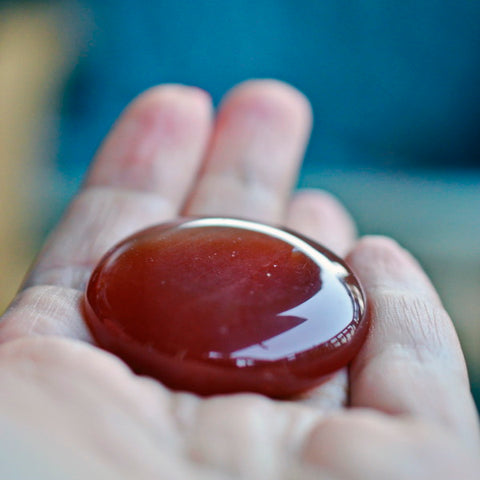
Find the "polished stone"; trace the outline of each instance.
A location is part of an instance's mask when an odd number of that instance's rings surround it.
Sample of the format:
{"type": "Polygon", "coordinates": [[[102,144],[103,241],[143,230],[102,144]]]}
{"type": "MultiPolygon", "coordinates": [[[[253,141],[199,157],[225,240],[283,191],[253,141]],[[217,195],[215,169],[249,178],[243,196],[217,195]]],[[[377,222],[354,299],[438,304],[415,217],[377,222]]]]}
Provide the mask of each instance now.
{"type": "Polygon", "coordinates": [[[127,362],[135,372],[152,376],[174,389],[193,391],[203,395],[247,391],[262,393],[274,397],[286,397],[300,393],[325,381],[333,372],[349,363],[361,346],[368,330],[368,318],[365,299],[357,279],[343,261],[321,246],[292,232],[249,221],[220,218],[183,219],[152,227],[130,237],[111,249],[99,263],[88,284],[85,300],[86,320],[99,346],[116,354],[127,362]]]}

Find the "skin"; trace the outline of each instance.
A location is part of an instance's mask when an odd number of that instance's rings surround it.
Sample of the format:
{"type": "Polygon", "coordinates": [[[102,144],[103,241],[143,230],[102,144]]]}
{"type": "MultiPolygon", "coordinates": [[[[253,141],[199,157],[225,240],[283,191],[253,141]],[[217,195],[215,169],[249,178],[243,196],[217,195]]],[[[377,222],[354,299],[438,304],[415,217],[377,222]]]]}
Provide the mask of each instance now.
{"type": "Polygon", "coordinates": [[[209,95],[198,89],[175,85],[159,86],[144,93],[126,109],[99,151],[84,186],[49,239],[17,297],[0,322],[0,471],[2,478],[20,478],[183,479],[304,479],[353,480],[478,479],[480,442],[478,417],[471,397],[464,359],[454,328],[433,287],[415,260],[392,240],[379,237],[355,238],[355,227],[349,215],[335,199],[322,191],[291,192],[311,129],[311,109],[305,97],[290,86],[274,81],[249,81],[231,90],[214,116],[209,95]],[[239,216],[288,226],[319,241],[346,258],[363,283],[373,311],[373,325],[364,347],[348,369],[337,373],[329,382],[295,400],[275,401],[252,393],[202,398],[191,394],[171,392],[154,380],[133,375],[121,360],[95,347],[82,318],[81,300],[88,277],[101,255],[117,241],[143,227],[171,219],[180,214],[239,216]]]}

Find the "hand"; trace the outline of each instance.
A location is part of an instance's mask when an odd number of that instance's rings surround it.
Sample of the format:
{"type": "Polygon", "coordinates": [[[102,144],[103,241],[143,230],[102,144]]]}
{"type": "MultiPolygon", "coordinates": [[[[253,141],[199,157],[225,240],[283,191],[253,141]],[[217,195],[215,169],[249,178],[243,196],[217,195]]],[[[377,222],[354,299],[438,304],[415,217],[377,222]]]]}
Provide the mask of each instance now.
{"type": "Polygon", "coordinates": [[[213,122],[209,97],[198,89],[165,85],[146,92],[127,109],[103,145],[83,187],[45,247],[24,286],[0,324],[0,458],[2,478],[41,478],[290,479],[369,480],[478,478],[480,470],[478,421],[470,393],[463,356],[453,327],[428,279],[414,260],[391,240],[371,237],[355,243],[354,226],[347,212],[330,196],[317,190],[290,194],[310,131],[311,113],[307,99],[290,87],[275,81],[254,81],[237,86],[226,98],[213,122]],[[250,393],[203,399],[191,394],[171,392],[155,380],[136,376],[118,358],[95,347],[82,318],[80,306],[86,281],[100,256],[118,240],[152,223],[159,223],[181,214],[242,216],[261,221],[283,224],[319,241],[342,255],[349,251],[348,261],[363,282],[373,310],[373,326],[365,345],[348,370],[340,371],[328,382],[295,401],[276,401],[250,393]]]}

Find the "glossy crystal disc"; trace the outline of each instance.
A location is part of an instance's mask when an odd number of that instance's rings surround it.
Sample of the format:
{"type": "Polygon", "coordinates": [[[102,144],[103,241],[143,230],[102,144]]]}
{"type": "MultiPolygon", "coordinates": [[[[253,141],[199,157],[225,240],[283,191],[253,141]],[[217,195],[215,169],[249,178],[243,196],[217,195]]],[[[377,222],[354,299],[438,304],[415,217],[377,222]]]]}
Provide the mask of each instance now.
{"type": "Polygon", "coordinates": [[[135,372],[152,376],[174,389],[187,390],[204,395],[246,391],[262,393],[274,397],[285,397],[300,393],[325,381],[329,375],[350,362],[364,341],[369,323],[364,295],[358,281],[346,264],[330,251],[310,240],[286,230],[244,220],[220,218],[181,218],[176,221],[152,227],[137,233],[118,244],[105,255],[94,271],[87,287],[85,302],[86,320],[98,345],[122,358],[135,372]]]}

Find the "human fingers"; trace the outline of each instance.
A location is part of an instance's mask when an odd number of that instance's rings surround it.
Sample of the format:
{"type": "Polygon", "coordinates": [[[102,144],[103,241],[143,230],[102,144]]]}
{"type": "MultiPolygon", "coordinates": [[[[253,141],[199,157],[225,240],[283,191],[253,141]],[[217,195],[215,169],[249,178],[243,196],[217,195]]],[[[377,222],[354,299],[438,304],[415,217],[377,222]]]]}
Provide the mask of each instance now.
{"type": "Polygon", "coordinates": [[[478,419],[469,388],[469,383],[462,351],[453,325],[430,282],[418,264],[410,255],[391,240],[379,237],[370,237],[360,241],[349,256],[348,260],[361,279],[368,297],[372,319],[372,328],[364,346],[352,364],[350,372],[351,390],[351,405],[355,407],[367,407],[395,415],[412,415],[434,423],[446,426],[472,444],[478,445],[479,439],[478,419]]]}
{"type": "Polygon", "coordinates": [[[166,85],[151,89],[143,94],[128,107],[107,138],[92,167],[84,187],[74,200],[60,224],[53,233],[28,278],[25,286],[48,284],[82,289],[93,267],[107,250],[122,238],[153,223],[158,223],[176,216],[181,208],[198,170],[210,132],[211,120],[211,102],[207,95],[199,89],[175,85],[166,85]]]}
{"type": "Polygon", "coordinates": [[[184,213],[198,215],[218,215],[240,217],[273,223],[283,223],[286,207],[308,139],[311,127],[311,110],[308,100],[297,90],[281,82],[270,80],[247,81],[236,87],[228,94],[220,107],[211,143],[204,164],[184,213]]]}

